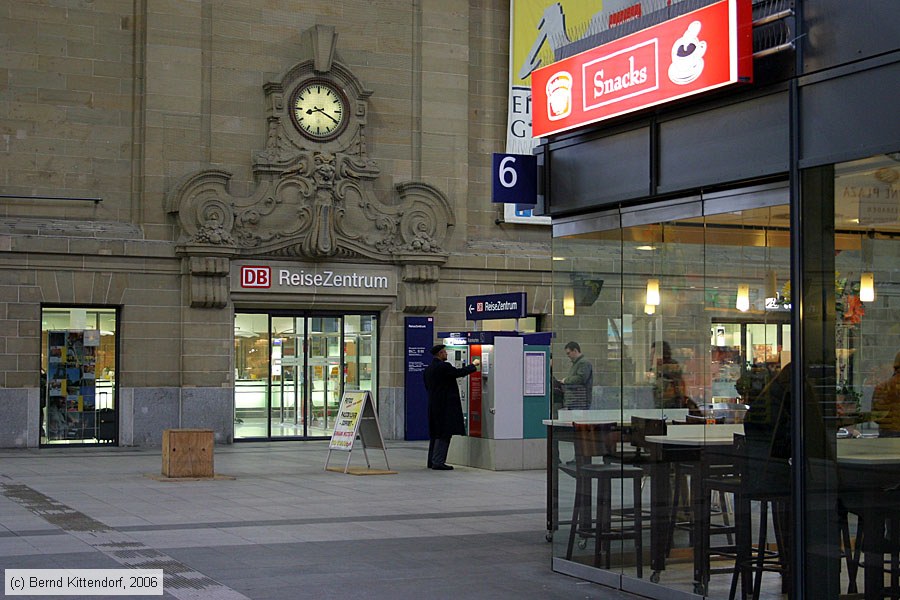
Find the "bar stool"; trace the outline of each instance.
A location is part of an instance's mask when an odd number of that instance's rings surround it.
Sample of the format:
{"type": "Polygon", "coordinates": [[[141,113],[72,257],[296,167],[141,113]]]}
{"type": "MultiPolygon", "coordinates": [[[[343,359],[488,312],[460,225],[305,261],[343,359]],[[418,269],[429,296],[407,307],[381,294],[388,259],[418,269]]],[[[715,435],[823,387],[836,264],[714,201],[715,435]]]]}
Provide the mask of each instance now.
{"type": "Polygon", "coordinates": [[[782,589],[787,588],[790,597],[790,560],[788,554],[790,547],[790,475],[788,462],[767,457],[755,457],[750,454],[744,435],[734,434],[734,462],[737,478],[730,489],[734,495],[735,515],[735,551],[736,557],[729,598],[734,600],[739,580],[742,588],[742,599],[751,596],[755,600],[759,599],[763,572],[776,572],[782,575],[782,589]],[[759,507],[759,525],[754,555],[752,525],[752,505],[755,501],[759,507]],[[770,509],[775,535],[776,550],[768,550],[768,518],[770,509]]]}
{"type": "Polygon", "coordinates": [[[619,463],[594,464],[592,458],[608,456],[611,452],[608,446],[610,435],[619,431],[616,423],[603,423],[595,424],[573,423],[574,435],[575,467],[561,466],[562,470],[575,478],[575,495],[566,558],[571,561],[576,536],[595,539],[594,566],[599,568],[601,555],[605,557],[604,568],[610,568],[611,558],[610,553],[612,540],[634,540],[636,574],[640,579],[643,571],[641,484],[644,470],[619,463]],[[626,526],[624,520],[617,528],[612,525],[612,483],[614,479],[631,480],[633,488],[633,502],[630,526],[626,526]],[[592,493],[593,480],[597,480],[596,523],[592,516],[593,506],[592,493]]]}
{"type": "MultiPolygon", "coordinates": [[[[895,490],[869,490],[871,491],[845,494],[843,500],[846,504],[845,512],[851,512],[858,515],[859,523],[854,551],[847,559],[848,572],[852,589],[856,588],[856,576],[858,567],[864,567],[864,594],[866,598],[889,598],[896,600],[900,597],[900,508],[900,494],[895,490]],[[884,586],[884,574],[890,575],[890,585],[884,586]]],[[[849,529],[844,533],[842,524],[842,534],[843,542],[847,547],[844,551],[849,552],[849,529]]]]}
{"type": "MultiPolygon", "coordinates": [[[[631,420],[631,429],[629,437],[629,443],[634,448],[634,452],[623,452],[612,460],[631,466],[641,468],[644,472],[642,479],[642,489],[654,461],[646,450],[646,436],[657,435],[665,435],[667,431],[667,421],[663,418],[658,419],[633,416],[631,420]]],[[[649,519],[649,511],[645,511],[644,517],[649,519]]]]}
{"type": "Polygon", "coordinates": [[[701,522],[697,524],[698,536],[702,546],[695,545],[695,551],[703,552],[703,561],[699,584],[699,591],[705,594],[710,575],[718,573],[733,573],[735,567],[712,569],[711,562],[713,558],[737,560],[736,527],[733,508],[729,511],[728,497],[732,499],[732,507],[740,490],[740,478],[735,466],[732,447],[724,448],[708,449],[705,456],[707,463],[703,467],[701,486],[701,499],[703,506],[701,522]],[[714,536],[722,536],[726,537],[723,543],[713,543],[714,536]],[[721,516],[721,523],[713,523],[712,518],[716,512],[721,516]]]}
{"type": "Polygon", "coordinates": [[[851,511],[846,505],[846,498],[841,498],[838,504],[838,511],[841,545],[841,557],[845,559],[848,578],[847,594],[858,594],[857,578],[859,567],[861,563],[861,549],[864,536],[864,526],[861,511],[857,515],[857,530],[855,540],[851,536],[849,518],[851,511]]]}

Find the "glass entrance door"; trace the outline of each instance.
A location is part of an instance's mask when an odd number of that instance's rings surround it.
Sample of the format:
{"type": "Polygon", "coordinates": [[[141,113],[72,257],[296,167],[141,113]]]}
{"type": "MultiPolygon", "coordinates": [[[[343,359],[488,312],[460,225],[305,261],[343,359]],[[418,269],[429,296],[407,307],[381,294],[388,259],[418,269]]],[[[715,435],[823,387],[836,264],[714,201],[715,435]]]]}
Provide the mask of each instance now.
{"type": "Polygon", "coordinates": [[[277,437],[292,437],[306,435],[303,430],[305,422],[305,390],[304,363],[305,319],[290,317],[272,317],[273,336],[271,338],[271,404],[269,412],[269,419],[271,426],[271,435],[277,437]]]}
{"type": "Polygon", "coordinates": [[[310,421],[311,435],[331,435],[333,428],[333,421],[338,409],[342,392],[343,376],[343,356],[340,342],[341,338],[342,321],[341,317],[313,317],[308,319],[309,333],[308,356],[308,379],[310,383],[310,399],[311,417],[310,421]]]}
{"type": "Polygon", "coordinates": [[[287,439],[327,437],[331,435],[342,395],[345,389],[376,390],[376,315],[330,315],[311,313],[285,315],[273,314],[235,313],[235,439],[287,439]]]}

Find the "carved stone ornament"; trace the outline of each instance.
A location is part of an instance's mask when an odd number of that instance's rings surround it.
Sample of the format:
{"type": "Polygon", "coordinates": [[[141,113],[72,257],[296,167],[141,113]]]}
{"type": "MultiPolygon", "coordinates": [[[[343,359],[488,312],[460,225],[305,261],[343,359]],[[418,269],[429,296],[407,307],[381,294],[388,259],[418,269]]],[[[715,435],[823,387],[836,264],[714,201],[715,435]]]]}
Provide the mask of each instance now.
{"type": "MultiPolygon", "coordinates": [[[[417,280],[416,286],[436,287],[440,266],[448,260],[444,244],[455,218],[447,198],[437,189],[420,181],[397,184],[395,204],[380,203],[372,188],[380,173],[375,163],[367,156],[365,135],[367,100],[371,94],[333,55],[336,37],[333,28],[317,26],[305,33],[304,46],[309,57],[288,70],[276,81],[265,84],[268,132],[265,149],[256,154],[253,167],[257,188],[249,197],[235,197],[229,192],[230,172],[210,168],[181,178],[167,196],[166,210],[176,217],[180,230],[176,250],[186,258],[199,256],[232,259],[263,257],[383,263],[402,265],[431,265],[426,280],[417,280]],[[291,121],[290,104],[295,91],[312,79],[326,79],[344,94],[350,108],[347,126],[332,140],[317,143],[304,137],[291,121]]],[[[436,288],[430,293],[413,294],[419,299],[403,307],[406,312],[432,312],[436,306],[436,288]]],[[[192,299],[192,306],[226,306],[220,291],[192,299]]],[[[192,277],[222,277],[191,268],[192,277]]],[[[192,290],[207,290],[209,286],[192,284],[192,290]]]]}

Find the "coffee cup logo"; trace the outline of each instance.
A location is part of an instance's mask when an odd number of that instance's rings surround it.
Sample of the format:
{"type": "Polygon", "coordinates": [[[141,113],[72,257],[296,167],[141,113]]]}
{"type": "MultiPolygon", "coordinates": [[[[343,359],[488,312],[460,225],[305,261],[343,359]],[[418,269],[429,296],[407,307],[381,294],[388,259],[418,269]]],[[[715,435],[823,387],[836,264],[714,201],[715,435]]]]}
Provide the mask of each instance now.
{"type": "Polygon", "coordinates": [[[546,86],[548,119],[552,121],[561,119],[566,117],[571,113],[572,103],[572,75],[564,70],[551,76],[548,81],[546,86]]]}
{"type": "Polygon", "coordinates": [[[685,85],[691,83],[700,77],[705,65],[703,58],[707,49],[707,43],[699,39],[701,25],[700,21],[692,21],[683,36],[678,39],[673,46],[671,52],[672,62],[668,70],[669,80],[678,85],[685,85]]]}

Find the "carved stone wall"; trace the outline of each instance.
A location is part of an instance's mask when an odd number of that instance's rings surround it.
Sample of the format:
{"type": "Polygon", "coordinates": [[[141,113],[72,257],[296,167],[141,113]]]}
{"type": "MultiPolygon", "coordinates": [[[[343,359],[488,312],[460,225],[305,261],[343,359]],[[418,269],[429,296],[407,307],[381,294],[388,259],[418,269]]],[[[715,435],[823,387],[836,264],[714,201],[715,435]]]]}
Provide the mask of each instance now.
{"type": "Polygon", "coordinates": [[[420,181],[397,184],[395,202],[387,205],[375,196],[373,185],[380,174],[376,163],[367,156],[365,141],[367,100],[370,95],[348,69],[334,59],[335,35],[332,28],[317,26],[305,34],[312,56],[288,69],[278,80],[263,85],[267,100],[267,134],[266,149],[257,153],[253,168],[258,186],[250,196],[236,197],[229,192],[230,172],[211,168],[183,177],[168,194],[165,210],[176,217],[180,232],[176,250],[190,260],[192,307],[224,307],[228,300],[216,278],[229,259],[266,256],[279,258],[386,263],[402,266],[411,290],[403,295],[404,312],[431,312],[436,308],[439,268],[449,257],[443,247],[455,221],[450,203],[441,191],[420,181]],[[351,111],[347,127],[333,140],[318,143],[305,138],[292,123],[285,99],[312,77],[326,78],[347,97],[351,111]],[[197,257],[216,257],[225,263],[194,262],[197,257]]]}

